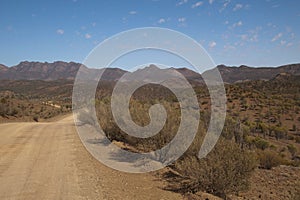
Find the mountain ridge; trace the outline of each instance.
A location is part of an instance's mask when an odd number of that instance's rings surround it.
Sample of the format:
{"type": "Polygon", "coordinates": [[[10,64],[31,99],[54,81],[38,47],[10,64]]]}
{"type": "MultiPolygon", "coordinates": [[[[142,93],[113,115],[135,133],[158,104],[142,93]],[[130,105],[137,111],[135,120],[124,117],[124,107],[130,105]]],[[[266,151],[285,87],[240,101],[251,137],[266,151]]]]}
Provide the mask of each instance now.
{"type": "MultiPolygon", "coordinates": [[[[86,67],[79,63],[73,62],[56,61],[51,63],[45,62],[36,62],[22,61],[17,65],[10,67],[0,64],[0,80],[49,80],[47,81],[63,79],[74,80],[80,67],[83,66],[85,70],[98,70],[86,67]]],[[[294,75],[300,75],[300,62],[295,64],[291,64],[274,67],[251,67],[244,65],[238,66],[232,66],[220,65],[216,66],[220,73],[225,83],[231,83],[255,80],[269,80],[283,73],[294,75]]],[[[203,83],[203,80],[200,74],[188,68],[175,68],[171,67],[170,69],[174,69],[181,74],[188,80],[197,83],[203,83]]],[[[105,71],[102,77],[106,80],[116,81],[124,74],[128,72],[119,68],[110,68],[105,71]]],[[[149,66],[137,71],[149,70],[147,71],[156,70],[163,70],[154,65],[149,66]]],[[[201,74],[207,73],[212,70],[208,70],[201,74]]]]}
{"type": "MultiPolygon", "coordinates": [[[[222,65],[218,65],[217,67],[221,75],[224,82],[227,83],[232,83],[245,81],[260,80],[269,80],[273,78],[277,75],[283,73],[285,73],[293,75],[300,75],[300,63],[295,63],[297,64],[291,64],[274,67],[251,67],[244,65],[238,66],[240,67],[232,66],[233,67],[222,65]]],[[[209,70],[203,73],[203,74],[207,73],[211,70],[209,70]]]]}

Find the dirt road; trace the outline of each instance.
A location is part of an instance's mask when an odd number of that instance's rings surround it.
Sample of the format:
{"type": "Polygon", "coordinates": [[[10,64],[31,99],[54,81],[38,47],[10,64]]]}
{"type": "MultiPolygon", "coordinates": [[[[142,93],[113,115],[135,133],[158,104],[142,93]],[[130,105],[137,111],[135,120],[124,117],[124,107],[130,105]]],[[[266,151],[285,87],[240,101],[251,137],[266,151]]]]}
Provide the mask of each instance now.
{"type": "Polygon", "coordinates": [[[49,199],[53,200],[66,199],[121,199],[136,200],[145,199],[183,199],[180,195],[160,189],[163,185],[149,174],[133,174],[123,173],[109,168],[103,165],[92,157],[83,146],[76,132],[72,117],[71,116],[57,122],[45,123],[12,123],[0,125],[0,200],[27,199],[49,199]]]}

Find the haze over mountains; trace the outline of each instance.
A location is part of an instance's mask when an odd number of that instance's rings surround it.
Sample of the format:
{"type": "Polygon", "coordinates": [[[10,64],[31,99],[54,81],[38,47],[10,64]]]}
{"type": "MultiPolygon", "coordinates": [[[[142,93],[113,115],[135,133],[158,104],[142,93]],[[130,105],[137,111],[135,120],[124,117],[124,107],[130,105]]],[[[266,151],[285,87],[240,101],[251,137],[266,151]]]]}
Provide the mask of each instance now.
{"type": "MultiPolygon", "coordinates": [[[[73,62],[67,62],[59,61],[52,63],[32,62],[24,61],[15,66],[10,67],[0,64],[0,80],[45,80],[49,81],[53,80],[66,79],[71,80],[75,79],[77,73],[79,69],[82,64],[73,62]]],[[[245,66],[243,65],[239,67],[230,67],[223,65],[216,66],[220,72],[224,82],[229,83],[233,83],[242,81],[255,80],[269,80],[276,77],[279,73],[280,74],[284,73],[294,75],[300,75],[300,64],[292,64],[276,67],[262,67],[258,68],[245,66]]],[[[104,80],[108,80],[113,81],[118,80],[127,71],[117,68],[110,68],[106,70],[102,77],[104,80]]],[[[201,75],[189,69],[185,68],[177,68],[175,69],[188,79],[187,80],[195,82],[201,82],[202,80],[201,75]]],[[[141,70],[154,70],[156,66],[152,65],[141,70]]],[[[90,69],[84,66],[84,70],[98,70],[96,69],[90,69]]]]}

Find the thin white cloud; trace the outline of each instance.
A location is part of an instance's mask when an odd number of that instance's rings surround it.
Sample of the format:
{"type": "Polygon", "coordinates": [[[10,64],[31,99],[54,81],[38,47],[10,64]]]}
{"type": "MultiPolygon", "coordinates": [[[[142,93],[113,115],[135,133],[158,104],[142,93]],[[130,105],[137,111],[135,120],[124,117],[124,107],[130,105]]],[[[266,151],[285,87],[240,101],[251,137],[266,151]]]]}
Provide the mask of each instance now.
{"type": "Polygon", "coordinates": [[[258,40],[258,34],[252,34],[254,35],[250,34],[251,35],[245,34],[241,34],[243,35],[240,35],[241,40],[245,42],[257,42],[258,40]]]}
{"type": "Polygon", "coordinates": [[[228,52],[236,49],[236,47],[232,45],[226,44],[228,45],[224,45],[224,47],[223,47],[225,52],[228,52]]]}
{"type": "Polygon", "coordinates": [[[273,28],[274,30],[277,26],[274,24],[270,22],[267,24],[267,26],[273,28]]]}
{"type": "Polygon", "coordinates": [[[253,42],[257,42],[258,40],[258,34],[253,34],[251,38],[250,36],[250,41],[253,42]]]}
{"type": "Polygon", "coordinates": [[[186,18],[182,17],[183,18],[178,18],[178,22],[181,22],[182,23],[186,21],[186,18]]]}
{"type": "Polygon", "coordinates": [[[221,12],[226,9],[229,4],[231,3],[231,0],[225,0],[225,1],[222,7],[219,11],[220,12],[221,12]]]}
{"type": "Polygon", "coordinates": [[[161,24],[166,22],[167,21],[163,18],[162,18],[158,20],[158,23],[161,24]]]}
{"type": "Polygon", "coordinates": [[[283,47],[284,46],[289,47],[293,45],[293,43],[291,42],[288,43],[286,40],[281,40],[280,43],[283,47]]]}
{"type": "Polygon", "coordinates": [[[241,4],[236,4],[234,8],[233,7],[233,11],[235,11],[239,10],[243,8],[243,5],[241,4]]]}
{"type": "Polygon", "coordinates": [[[271,41],[274,42],[281,38],[283,34],[281,33],[279,33],[273,37],[271,41]]]}
{"type": "Polygon", "coordinates": [[[258,42],[259,40],[259,32],[263,29],[260,27],[256,27],[255,29],[249,30],[245,33],[237,36],[241,39],[240,45],[241,44],[242,44],[246,42],[258,42]]]}
{"type": "Polygon", "coordinates": [[[137,14],[137,11],[130,11],[129,14],[133,15],[137,14]]]}
{"type": "Polygon", "coordinates": [[[214,0],[209,0],[209,4],[213,4],[214,0]]]}
{"type": "Polygon", "coordinates": [[[243,6],[245,9],[250,9],[251,7],[251,5],[247,4],[243,6]]]}
{"type": "Polygon", "coordinates": [[[180,6],[187,3],[189,1],[187,0],[183,0],[179,1],[176,5],[176,6],[180,6]]]}
{"type": "Polygon", "coordinates": [[[243,41],[247,41],[248,39],[248,35],[247,34],[244,34],[240,35],[240,37],[243,41]]]}
{"type": "Polygon", "coordinates": [[[209,44],[210,49],[211,48],[214,48],[217,44],[215,41],[211,41],[209,44]]]}
{"type": "Polygon", "coordinates": [[[62,35],[64,34],[64,30],[62,29],[57,29],[56,32],[57,34],[62,35]]]}
{"type": "Polygon", "coordinates": [[[92,36],[90,34],[86,33],[85,36],[86,39],[90,39],[92,36]]]}
{"type": "Polygon", "coordinates": [[[295,33],[292,32],[290,35],[290,38],[293,39],[295,38],[295,33]]]}
{"type": "Polygon", "coordinates": [[[238,21],[238,22],[233,24],[232,26],[233,28],[238,27],[243,25],[243,22],[242,21],[238,21]]]}
{"type": "Polygon", "coordinates": [[[286,27],[286,32],[288,33],[292,32],[292,28],[289,26],[286,27]]]}
{"type": "Polygon", "coordinates": [[[286,43],[286,41],[285,40],[281,40],[280,43],[281,45],[285,45],[286,43]]]}
{"type": "Polygon", "coordinates": [[[222,5],[225,7],[226,7],[230,4],[231,0],[226,0],[224,4],[222,5]]]}
{"type": "Polygon", "coordinates": [[[200,2],[196,2],[196,3],[192,5],[192,8],[196,8],[204,4],[203,3],[202,1],[198,1],[200,2]]]}
{"type": "Polygon", "coordinates": [[[93,22],[92,25],[94,28],[96,26],[96,22],[93,22]]]}

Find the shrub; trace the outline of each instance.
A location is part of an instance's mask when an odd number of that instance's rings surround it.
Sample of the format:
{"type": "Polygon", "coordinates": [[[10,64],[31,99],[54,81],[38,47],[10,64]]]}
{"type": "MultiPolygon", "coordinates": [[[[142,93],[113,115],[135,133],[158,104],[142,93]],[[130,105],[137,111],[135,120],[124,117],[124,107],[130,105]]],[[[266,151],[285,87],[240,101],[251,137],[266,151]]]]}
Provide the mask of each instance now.
{"type": "Polygon", "coordinates": [[[296,147],[293,145],[291,144],[287,146],[288,150],[290,153],[292,157],[294,157],[297,151],[296,147]]]}
{"type": "Polygon", "coordinates": [[[180,179],[175,182],[172,178],[167,180],[171,183],[169,186],[173,191],[190,192],[194,193],[198,191],[205,191],[216,195],[225,198],[227,194],[237,193],[248,188],[249,184],[249,179],[253,170],[256,166],[256,161],[254,156],[249,152],[240,149],[238,145],[229,141],[223,140],[218,142],[215,148],[206,158],[200,159],[195,156],[186,156],[175,163],[175,170],[184,178],[180,179]]]}
{"type": "Polygon", "coordinates": [[[287,135],[287,131],[286,128],[282,127],[276,127],[274,128],[275,138],[278,140],[283,138],[287,135]]]}
{"type": "Polygon", "coordinates": [[[259,163],[260,167],[264,169],[272,169],[274,167],[278,166],[285,163],[281,156],[275,152],[271,151],[261,151],[258,155],[259,163]]]}
{"type": "Polygon", "coordinates": [[[256,147],[257,148],[263,150],[264,150],[269,147],[269,143],[266,141],[258,137],[256,137],[253,141],[253,142],[256,147]]]}
{"type": "Polygon", "coordinates": [[[33,119],[36,123],[37,122],[39,121],[38,116],[34,116],[33,119]]]}

